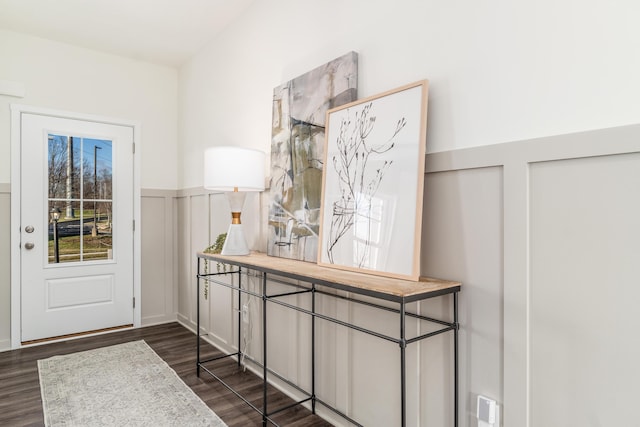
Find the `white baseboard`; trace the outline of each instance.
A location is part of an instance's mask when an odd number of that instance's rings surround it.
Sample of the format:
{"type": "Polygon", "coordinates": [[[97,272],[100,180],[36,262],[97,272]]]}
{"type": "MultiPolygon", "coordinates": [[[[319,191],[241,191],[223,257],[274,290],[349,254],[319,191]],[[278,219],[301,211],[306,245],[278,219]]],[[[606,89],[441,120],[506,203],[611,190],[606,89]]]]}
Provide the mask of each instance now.
{"type": "Polygon", "coordinates": [[[166,323],[177,322],[177,315],[175,312],[174,314],[166,315],[151,316],[143,318],[141,322],[141,326],[143,327],[157,325],[166,323]]]}

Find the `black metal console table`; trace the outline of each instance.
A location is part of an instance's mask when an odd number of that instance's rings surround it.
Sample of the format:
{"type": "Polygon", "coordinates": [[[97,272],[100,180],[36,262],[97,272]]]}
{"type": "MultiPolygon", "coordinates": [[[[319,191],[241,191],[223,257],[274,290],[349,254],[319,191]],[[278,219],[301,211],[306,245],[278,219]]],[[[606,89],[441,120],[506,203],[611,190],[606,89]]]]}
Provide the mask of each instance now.
{"type": "Polygon", "coordinates": [[[454,336],[454,425],[458,427],[458,315],[457,298],[461,283],[421,277],[418,282],[376,276],[328,268],[309,263],[280,258],[270,257],[260,253],[253,253],[248,256],[227,256],[198,253],[197,295],[197,376],[203,370],[216,379],[261,415],[264,427],[269,423],[278,426],[270,416],[308,401],[314,414],[316,410],[316,404],[320,404],[352,423],[359,426],[359,422],[319,399],[316,393],[316,360],[315,337],[316,319],[327,321],[395,343],[400,347],[399,367],[401,400],[401,426],[406,426],[406,349],[408,345],[443,333],[452,332],[454,336]],[[267,308],[268,302],[311,315],[311,390],[305,390],[267,367],[267,308]],[[233,289],[238,295],[238,320],[237,352],[204,360],[200,356],[200,292],[201,280],[233,289]],[[390,336],[316,312],[316,295],[324,295],[399,314],[399,336],[390,336]],[[243,357],[262,368],[263,385],[262,409],[250,402],[215,373],[210,363],[221,358],[237,356],[238,365],[243,357]],[[243,354],[241,348],[242,294],[251,295],[262,300],[263,344],[262,362],[243,354]],[[452,293],[452,321],[436,319],[407,311],[407,304],[452,293]],[[267,381],[270,374],[292,386],[307,398],[284,407],[269,409],[267,399],[267,381]],[[437,325],[437,330],[418,336],[407,337],[405,325],[407,316],[437,325]],[[252,291],[242,285],[243,269],[257,272],[261,277],[260,292],[252,291]],[[308,294],[311,299],[311,310],[281,301],[285,296],[308,294]],[[236,267],[232,272],[209,272],[202,269],[205,260],[227,264],[236,267]],[[291,286],[291,292],[268,294],[268,282],[273,280],[282,285],[291,286]],[[397,308],[373,303],[357,296],[370,297],[397,304],[397,308]],[[224,274],[234,274],[238,276],[237,284],[220,281],[216,277],[224,274]],[[308,284],[290,283],[278,278],[292,279],[308,284]],[[349,294],[341,295],[334,290],[344,291],[349,294]]]}

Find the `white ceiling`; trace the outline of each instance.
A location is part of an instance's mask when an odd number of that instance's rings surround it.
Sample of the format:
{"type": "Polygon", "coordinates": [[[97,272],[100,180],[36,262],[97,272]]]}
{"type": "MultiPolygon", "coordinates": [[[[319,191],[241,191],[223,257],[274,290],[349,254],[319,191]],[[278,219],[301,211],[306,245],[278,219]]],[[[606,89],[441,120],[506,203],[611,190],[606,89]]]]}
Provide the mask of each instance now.
{"type": "Polygon", "coordinates": [[[196,53],[231,21],[256,0],[0,0],[0,28],[10,30],[154,63],[177,67],[196,53]]]}

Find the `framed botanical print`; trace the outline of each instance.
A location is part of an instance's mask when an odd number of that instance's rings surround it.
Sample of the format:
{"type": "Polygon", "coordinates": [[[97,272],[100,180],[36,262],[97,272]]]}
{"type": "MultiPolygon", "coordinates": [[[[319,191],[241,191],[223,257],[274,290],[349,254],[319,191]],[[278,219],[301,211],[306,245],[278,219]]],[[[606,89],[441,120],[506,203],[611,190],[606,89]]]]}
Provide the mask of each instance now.
{"type": "Polygon", "coordinates": [[[331,267],[411,280],[418,280],[420,273],[420,249],[426,141],[428,81],[424,80],[327,111],[320,237],[318,264],[331,267]]]}

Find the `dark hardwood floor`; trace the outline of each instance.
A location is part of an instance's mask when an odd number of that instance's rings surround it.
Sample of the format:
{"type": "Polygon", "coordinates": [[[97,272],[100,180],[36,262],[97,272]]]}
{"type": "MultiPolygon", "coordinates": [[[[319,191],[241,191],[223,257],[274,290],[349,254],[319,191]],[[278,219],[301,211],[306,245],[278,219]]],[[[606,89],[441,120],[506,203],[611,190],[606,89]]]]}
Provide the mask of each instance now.
{"type": "MultiPolygon", "coordinates": [[[[60,355],[142,339],[177,372],[184,382],[188,385],[231,427],[257,426],[262,424],[261,416],[206,373],[197,378],[195,366],[196,352],[196,340],[193,333],[177,323],[160,325],[53,343],[0,353],[0,426],[44,426],[37,364],[37,360],[60,355]]],[[[262,382],[257,376],[249,372],[242,372],[235,361],[229,358],[215,362],[216,373],[224,378],[257,406],[262,406],[262,382]]],[[[299,405],[272,417],[279,425],[288,426],[323,427],[332,425],[299,405]]],[[[269,386],[268,399],[270,408],[279,408],[292,400],[269,386]]],[[[201,357],[208,358],[221,353],[216,349],[203,341],[201,357]]]]}

